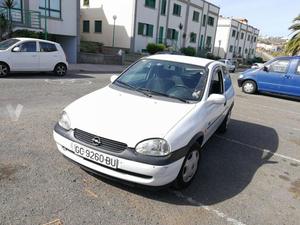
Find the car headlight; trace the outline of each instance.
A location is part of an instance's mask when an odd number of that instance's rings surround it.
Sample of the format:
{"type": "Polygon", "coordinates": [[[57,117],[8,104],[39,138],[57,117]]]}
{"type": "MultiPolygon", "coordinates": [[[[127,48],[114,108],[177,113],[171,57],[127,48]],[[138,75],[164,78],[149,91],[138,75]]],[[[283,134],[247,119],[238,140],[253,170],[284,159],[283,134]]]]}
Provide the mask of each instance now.
{"type": "Polygon", "coordinates": [[[64,111],[63,111],[60,116],[59,122],[58,122],[60,126],[66,130],[70,130],[71,128],[71,124],[68,116],[66,112],[64,111]]]}
{"type": "Polygon", "coordinates": [[[135,149],[138,153],[151,156],[165,156],[169,154],[170,152],[170,147],[166,140],[162,139],[151,139],[140,142],[139,145],[138,143],[135,149]]]}

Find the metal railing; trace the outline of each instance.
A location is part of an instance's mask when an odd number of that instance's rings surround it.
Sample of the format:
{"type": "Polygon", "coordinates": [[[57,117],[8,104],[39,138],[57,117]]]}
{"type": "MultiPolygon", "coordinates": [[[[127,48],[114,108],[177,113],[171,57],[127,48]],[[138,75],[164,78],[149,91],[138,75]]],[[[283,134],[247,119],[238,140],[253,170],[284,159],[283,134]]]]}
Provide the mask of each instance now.
{"type": "Polygon", "coordinates": [[[37,29],[41,29],[41,13],[38,11],[27,10],[19,9],[9,9],[4,7],[0,7],[0,15],[4,15],[5,18],[9,21],[11,21],[14,27],[20,27],[37,29]]]}

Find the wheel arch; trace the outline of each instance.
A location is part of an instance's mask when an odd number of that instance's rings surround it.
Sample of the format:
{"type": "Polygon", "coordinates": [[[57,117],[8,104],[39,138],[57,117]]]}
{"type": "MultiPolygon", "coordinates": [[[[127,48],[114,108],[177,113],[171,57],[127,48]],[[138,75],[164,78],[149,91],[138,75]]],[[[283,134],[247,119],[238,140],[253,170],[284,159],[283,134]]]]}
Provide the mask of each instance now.
{"type": "Polygon", "coordinates": [[[9,70],[10,71],[11,71],[11,67],[10,66],[7,62],[3,61],[0,61],[0,64],[4,64],[7,65],[7,66],[9,70]]]}
{"type": "Polygon", "coordinates": [[[204,139],[204,133],[202,132],[198,132],[200,133],[195,134],[188,144],[188,149],[190,149],[193,145],[198,144],[202,147],[204,139]]]}
{"type": "Polygon", "coordinates": [[[64,62],[60,62],[56,63],[53,69],[54,71],[55,69],[58,65],[63,64],[65,66],[67,67],[65,68],[68,68],[67,64],[64,62]]]}

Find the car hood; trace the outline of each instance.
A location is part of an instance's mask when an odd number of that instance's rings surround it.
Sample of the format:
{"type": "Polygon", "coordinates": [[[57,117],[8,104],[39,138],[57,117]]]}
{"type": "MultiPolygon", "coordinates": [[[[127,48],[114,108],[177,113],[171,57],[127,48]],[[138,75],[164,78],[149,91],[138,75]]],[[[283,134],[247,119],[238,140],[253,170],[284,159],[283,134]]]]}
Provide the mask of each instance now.
{"type": "Polygon", "coordinates": [[[163,138],[168,132],[174,126],[189,112],[195,107],[195,104],[189,104],[178,102],[172,102],[164,100],[160,100],[137,94],[137,95],[117,90],[110,87],[106,87],[81,98],[74,102],[65,109],[71,122],[71,126],[74,130],[76,128],[98,136],[125,143],[130,147],[134,147],[140,141],[151,138],[163,138]]]}
{"type": "Polygon", "coordinates": [[[242,73],[245,74],[250,74],[254,73],[260,69],[258,68],[251,68],[246,70],[242,73]]]}

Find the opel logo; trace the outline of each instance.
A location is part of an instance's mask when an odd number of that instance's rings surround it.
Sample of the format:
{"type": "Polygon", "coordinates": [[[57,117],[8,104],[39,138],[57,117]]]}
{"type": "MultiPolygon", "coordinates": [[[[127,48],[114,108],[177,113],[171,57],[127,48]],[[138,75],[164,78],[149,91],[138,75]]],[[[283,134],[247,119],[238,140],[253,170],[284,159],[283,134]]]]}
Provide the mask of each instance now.
{"type": "Polygon", "coordinates": [[[94,146],[98,146],[102,144],[101,139],[98,137],[94,137],[92,140],[92,142],[94,146]]]}

